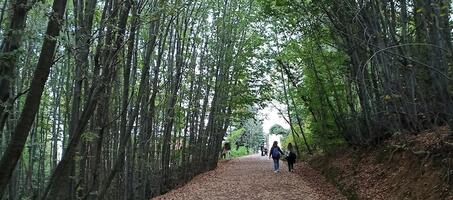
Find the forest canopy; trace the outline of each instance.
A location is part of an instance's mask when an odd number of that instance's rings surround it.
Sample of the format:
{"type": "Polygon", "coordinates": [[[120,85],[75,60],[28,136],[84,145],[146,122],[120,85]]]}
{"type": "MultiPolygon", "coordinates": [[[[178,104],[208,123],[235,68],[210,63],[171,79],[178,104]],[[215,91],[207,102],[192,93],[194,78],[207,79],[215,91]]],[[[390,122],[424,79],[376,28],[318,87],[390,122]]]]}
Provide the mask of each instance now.
{"type": "MultiPolygon", "coordinates": [[[[451,0],[364,0],[202,0],[56,0],[50,1],[0,0],[0,156],[0,199],[149,199],[186,182],[196,175],[216,167],[223,140],[232,127],[245,127],[251,137],[262,131],[249,108],[271,107],[275,100],[285,106],[277,110],[291,126],[286,133],[299,152],[327,151],[340,145],[371,146],[396,133],[412,133],[439,126],[453,126],[452,75],[451,0]]],[[[253,138],[260,143],[263,138],[253,138]]]]}

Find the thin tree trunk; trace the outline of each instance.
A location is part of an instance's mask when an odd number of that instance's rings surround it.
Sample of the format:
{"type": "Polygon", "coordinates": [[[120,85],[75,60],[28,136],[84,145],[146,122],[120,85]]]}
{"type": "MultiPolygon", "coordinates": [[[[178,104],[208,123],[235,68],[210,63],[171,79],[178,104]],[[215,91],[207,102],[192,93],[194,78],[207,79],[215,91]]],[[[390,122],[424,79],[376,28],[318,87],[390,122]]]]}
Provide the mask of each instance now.
{"type": "Polygon", "coordinates": [[[24,107],[16,127],[12,135],[12,138],[0,162],[0,168],[2,169],[0,172],[0,197],[2,197],[7,184],[21,155],[35,116],[39,108],[42,93],[50,71],[50,69],[53,64],[54,54],[56,47],[57,40],[56,39],[59,35],[64,12],[66,7],[66,0],[55,0],[52,7],[52,14],[50,18],[46,32],[47,37],[45,37],[36,69],[34,73],[29,92],[25,101],[24,107]]]}
{"type": "MultiPolygon", "coordinates": [[[[3,132],[3,129],[7,119],[10,111],[6,110],[8,108],[13,104],[12,89],[12,80],[14,80],[14,73],[18,60],[19,56],[15,55],[17,50],[21,47],[22,41],[22,36],[26,25],[27,13],[29,9],[28,0],[17,0],[12,3],[12,13],[9,26],[5,36],[0,47],[2,56],[0,58],[0,137],[3,132]]],[[[0,190],[0,198],[2,194],[0,190]]],[[[3,9],[2,16],[3,16],[4,11],[3,9]]]]}

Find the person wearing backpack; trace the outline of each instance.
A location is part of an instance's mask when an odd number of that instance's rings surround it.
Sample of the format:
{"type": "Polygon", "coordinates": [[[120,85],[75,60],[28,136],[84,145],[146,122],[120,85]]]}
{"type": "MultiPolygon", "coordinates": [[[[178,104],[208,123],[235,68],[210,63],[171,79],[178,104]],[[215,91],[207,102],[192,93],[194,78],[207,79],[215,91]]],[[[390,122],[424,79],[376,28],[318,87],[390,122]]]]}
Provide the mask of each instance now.
{"type": "Polygon", "coordinates": [[[294,168],[294,164],[296,161],[297,156],[296,155],[294,151],[294,149],[291,143],[289,143],[288,146],[288,154],[286,158],[286,159],[288,163],[288,168],[289,172],[292,172],[294,168]]]}
{"type": "Polygon", "coordinates": [[[279,161],[281,154],[284,154],[278,145],[278,142],[276,141],[275,140],[270,151],[269,158],[269,160],[272,156],[274,168],[274,172],[279,172],[279,161]]]}

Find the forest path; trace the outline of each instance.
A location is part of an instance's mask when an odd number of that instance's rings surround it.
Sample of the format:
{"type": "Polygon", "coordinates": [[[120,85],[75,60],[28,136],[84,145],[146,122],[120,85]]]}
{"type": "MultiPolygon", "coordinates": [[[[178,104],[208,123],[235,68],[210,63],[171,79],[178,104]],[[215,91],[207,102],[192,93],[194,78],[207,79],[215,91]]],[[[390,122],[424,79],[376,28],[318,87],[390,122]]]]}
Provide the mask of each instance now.
{"type": "Polygon", "coordinates": [[[324,177],[308,166],[303,163],[296,163],[294,172],[288,172],[286,162],[280,162],[280,173],[274,173],[272,168],[273,164],[271,160],[264,156],[256,155],[253,155],[224,161],[221,161],[216,169],[197,176],[183,187],[173,190],[168,193],[153,199],[176,199],[185,200],[206,199],[204,200],[219,199],[283,199],[287,200],[291,199],[298,200],[321,200],[346,199],[334,186],[328,183],[324,177]]]}

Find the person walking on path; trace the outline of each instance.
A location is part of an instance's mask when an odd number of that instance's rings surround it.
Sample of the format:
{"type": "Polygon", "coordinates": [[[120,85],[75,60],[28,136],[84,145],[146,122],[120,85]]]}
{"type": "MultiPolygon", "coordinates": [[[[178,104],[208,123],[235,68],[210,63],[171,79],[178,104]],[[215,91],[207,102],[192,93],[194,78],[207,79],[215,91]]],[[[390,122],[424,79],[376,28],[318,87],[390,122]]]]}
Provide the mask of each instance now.
{"type": "Polygon", "coordinates": [[[288,163],[288,168],[289,172],[293,171],[294,167],[294,164],[296,160],[296,156],[297,157],[294,151],[294,149],[291,143],[289,143],[287,148],[288,150],[288,154],[286,158],[288,163]]]}
{"type": "Polygon", "coordinates": [[[274,172],[279,172],[279,161],[281,154],[284,154],[278,145],[278,142],[276,141],[275,140],[270,151],[269,158],[269,160],[272,156],[274,168],[274,172]]]}

